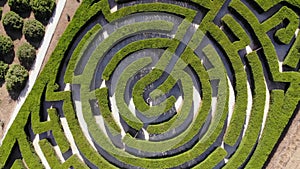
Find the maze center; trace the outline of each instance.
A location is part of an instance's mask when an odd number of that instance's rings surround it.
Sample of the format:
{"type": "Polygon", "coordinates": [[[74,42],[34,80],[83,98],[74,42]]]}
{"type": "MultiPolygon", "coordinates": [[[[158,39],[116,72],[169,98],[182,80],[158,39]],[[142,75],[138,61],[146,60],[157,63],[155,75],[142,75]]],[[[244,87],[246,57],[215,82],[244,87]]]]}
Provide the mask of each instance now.
{"type": "Polygon", "coordinates": [[[190,1],[160,0],[126,0],[84,0],[59,43],[10,129],[0,148],[0,166],[4,168],[16,167],[41,168],[259,168],[266,167],[291,118],[299,110],[300,92],[300,78],[299,13],[300,1],[287,0],[267,1],[260,0],[248,1],[244,0],[190,1]]]}

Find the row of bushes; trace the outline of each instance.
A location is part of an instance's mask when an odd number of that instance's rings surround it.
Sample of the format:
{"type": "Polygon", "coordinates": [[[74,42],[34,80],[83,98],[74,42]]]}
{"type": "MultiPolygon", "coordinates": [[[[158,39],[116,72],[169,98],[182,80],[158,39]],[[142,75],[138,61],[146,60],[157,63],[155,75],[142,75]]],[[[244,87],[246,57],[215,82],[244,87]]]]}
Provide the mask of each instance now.
{"type": "Polygon", "coordinates": [[[35,19],[30,19],[25,21],[25,24],[22,18],[16,13],[12,11],[8,11],[4,16],[2,22],[4,27],[9,31],[22,31],[25,36],[26,39],[30,42],[36,43],[41,41],[44,36],[45,32],[45,26],[39,21],[35,19]]]}
{"type": "Polygon", "coordinates": [[[23,14],[30,11],[32,9],[36,18],[41,21],[44,22],[44,21],[48,21],[52,15],[54,9],[56,4],[55,0],[8,0],[8,4],[12,10],[20,14],[23,14]]]}

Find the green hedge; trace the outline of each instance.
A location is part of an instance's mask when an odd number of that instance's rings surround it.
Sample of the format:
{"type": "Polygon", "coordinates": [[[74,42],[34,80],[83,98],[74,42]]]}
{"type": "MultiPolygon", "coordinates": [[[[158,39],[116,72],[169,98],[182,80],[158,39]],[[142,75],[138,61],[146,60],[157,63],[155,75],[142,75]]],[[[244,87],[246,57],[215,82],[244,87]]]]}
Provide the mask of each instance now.
{"type": "Polygon", "coordinates": [[[96,89],[95,93],[98,100],[98,103],[102,117],[103,117],[105,122],[109,128],[113,128],[115,131],[120,133],[121,131],[121,130],[114,120],[112,116],[112,114],[109,107],[108,88],[102,88],[97,90],[96,89]]]}
{"type": "Polygon", "coordinates": [[[253,52],[248,55],[247,54],[247,58],[251,67],[251,69],[253,73],[254,84],[253,101],[250,118],[249,121],[245,134],[238,148],[234,154],[229,160],[227,164],[224,168],[237,168],[241,166],[246,160],[255,146],[258,139],[261,127],[263,117],[264,113],[264,110],[266,95],[267,90],[266,90],[264,78],[263,68],[260,62],[259,58],[257,54],[253,52]]]}
{"type": "MultiPolygon", "coordinates": [[[[16,133],[7,135],[7,136],[3,142],[3,145],[0,149],[0,162],[1,166],[3,166],[15,141],[13,141],[16,137],[21,142],[20,146],[22,154],[24,159],[27,163],[30,168],[42,168],[39,158],[35,155],[34,150],[30,147],[32,147],[26,138],[26,136],[23,129],[18,126],[25,126],[30,112],[34,112],[33,115],[38,115],[40,105],[36,102],[40,100],[40,99],[44,89],[45,85],[48,84],[49,91],[54,88],[54,76],[58,70],[59,65],[63,57],[62,57],[70,44],[70,43],[77,33],[88,19],[96,13],[100,7],[99,3],[95,4],[93,10],[86,11],[90,6],[93,2],[92,0],[85,0],[81,5],[77,11],[74,17],[74,21],[70,23],[70,24],[64,34],[61,38],[59,42],[57,47],[53,53],[50,59],[51,64],[48,64],[43,71],[35,84],[33,89],[21,110],[18,115],[14,123],[10,129],[9,128],[9,133],[16,133]]],[[[64,112],[67,118],[70,125],[70,128],[74,136],[79,136],[76,139],[78,145],[82,153],[92,162],[97,165],[102,166],[106,166],[107,169],[113,167],[108,163],[97,153],[90,147],[82,133],[78,128],[80,127],[76,118],[74,115],[74,111],[72,107],[72,103],[70,101],[71,98],[69,92],[62,95],[53,93],[53,95],[58,95],[65,100],[64,108],[64,112]]],[[[36,120],[31,122],[38,125],[40,120],[36,120]]],[[[45,96],[51,98],[50,93],[45,96]]]]}
{"type": "MultiPolygon", "coordinates": [[[[106,168],[115,168],[96,152],[87,142],[80,128],[72,103],[71,92],[54,92],[57,87],[55,80],[62,60],[70,44],[80,30],[83,25],[102,8],[107,19],[111,21],[131,13],[140,12],[144,10],[149,11],[166,11],[172,13],[179,13],[178,15],[187,16],[191,20],[195,13],[193,10],[180,10],[184,8],[173,5],[169,8],[170,5],[157,3],[149,6],[143,4],[121,9],[114,14],[110,14],[107,1],[94,2],[93,0],[84,0],[76,13],[74,18],[61,38],[57,47],[51,57],[49,62],[38,79],[33,89],[9,131],[10,134],[6,137],[0,150],[0,168],[4,165],[16,140],[20,143],[20,148],[24,159],[31,168],[42,168],[39,158],[35,154],[31,144],[26,137],[23,126],[27,123],[27,119],[31,114],[31,120],[34,131],[40,132],[50,129],[51,122],[41,123],[39,119],[40,104],[43,91],[46,90],[46,100],[64,100],[63,110],[69,124],[77,145],[83,155],[90,161],[96,165],[106,168]]],[[[205,151],[216,139],[222,130],[224,124],[218,123],[215,132],[203,143],[198,143],[190,150],[179,155],[163,159],[143,159],[124,156],[123,151],[116,151],[113,145],[104,137],[103,133],[97,136],[104,148],[114,153],[116,158],[127,163],[143,167],[154,168],[166,168],[175,166],[196,158],[200,153],[205,151]]],[[[246,102],[246,97],[242,93],[246,88],[246,76],[239,57],[236,53],[237,52],[226,38],[218,33],[218,28],[209,23],[221,7],[221,2],[211,2],[206,5],[208,7],[217,4],[208,14],[204,21],[201,23],[200,28],[206,30],[212,30],[212,36],[223,46],[225,45],[226,52],[232,63],[237,81],[236,88],[237,93],[236,100],[236,105],[240,105],[244,107],[235,107],[235,111],[245,112],[246,102]]],[[[247,13],[244,7],[239,8],[240,2],[233,0],[231,7],[238,10],[249,22],[251,26],[255,28],[255,32],[259,34],[258,38],[261,41],[269,63],[271,72],[274,72],[274,80],[286,82],[292,81],[299,82],[299,73],[293,72],[278,73],[278,67],[276,54],[264,30],[260,28],[260,23],[253,19],[253,15],[247,13]]],[[[196,134],[203,123],[205,121],[210,108],[210,104],[211,94],[209,82],[209,76],[201,65],[200,61],[193,53],[193,51],[188,49],[188,55],[183,57],[195,70],[202,81],[203,95],[201,109],[195,121],[193,126],[179,145],[187,141],[196,134]]],[[[233,156],[231,160],[238,159],[242,161],[233,162],[229,162],[230,166],[234,168],[239,166],[248,154],[242,152],[249,152],[260,129],[260,125],[256,125],[257,119],[261,119],[261,106],[255,104],[250,121],[249,127],[244,140],[241,144],[237,153],[241,154],[233,156]]],[[[290,114],[297,104],[299,100],[299,85],[292,82],[290,88],[286,91],[281,113],[288,112],[278,127],[279,128],[285,125],[290,114]]],[[[249,163],[249,168],[253,167],[256,160],[261,154],[266,158],[264,153],[268,153],[275,143],[279,136],[274,134],[273,139],[266,139],[270,136],[262,136],[261,142],[258,143],[258,147],[264,147],[264,143],[271,145],[261,151],[254,152],[253,160],[251,159],[249,163]]],[[[257,103],[266,97],[257,97],[264,93],[260,91],[263,74],[253,74],[261,80],[255,82],[255,103],[257,103]]],[[[208,161],[211,165],[211,160],[215,162],[219,161],[225,152],[218,148],[216,152],[217,159],[208,157],[204,162],[208,161]]],[[[256,57],[249,56],[250,64],[253,68],[262,68],[256,57]]],[[[78,160],[76,157],[72,157],[63,164],[62,168],[68,168],[78,160]]],[[[239,119],[240,115],[232,118],[242,121],[237,123],[237,128],[234,133],[239,134],[243,120],[239,119]]],[[[224,22],[231,28],[235,27],[234,21],[224,18],[224,22]]],[[[233,139],[227,135],[228,143],[235,143],[238,135],[233,134],[233,139]]],[[[56,139],[61,137],[61,126],[54,126],[55,130],[59,130],[59,134],[54,134],[56,139]]],[[[241,48],[246,44],[246,40],[234,43],[241,48]]],[[[54,115],[51,120],[56,121],[54,110],[48,110],[49,115],[54,115]]],[[[220,118],[221,122],[225,121],[227,113],[223,113],[220,118]]],[[[280,103],[283,93],[274,96],[280,103]]],[[[269,112],[279,108],[272,104],[269,112]]],[[[278,1],[265,3],[266,8],[278,1]]],[[[272,118],[268,116],[267,123],[273,124],[272,118]]],[[[265,131],[271,130],[273,126],[266,125],[265,131]]],[[[243,35],[238,35],[238,28],[232,31],[238,36],[245,36],[243,35]]],[[[52,158],[48,163],[55,164],[56,159],[52,158]]],[[[258,166],[262,164],[264,160],[260,159],[258,166]]],[[[98,133],[96,125],[95,127],[93,132],[98,133]]],[[[69,148],[68,143],[61,147],[69,148]]],[[[79,162],[77,168],[83,167],[79,162]]],[[[199,3],[205,3],[195,0],[193,1],[199,3]]],[[[235,124],[236,122],[233,120],[230,123],[235,124]]],[[[226,106],[223,111],[228,111],[226,106]]],[[[64,144],[62,139],[59,144],[64,144]]],[[[227,99],[223,101],[227,104],[227,99]]]]}
{"type": "Polygon", "coordinates": [[[290,22],[289,23],[286,28],[282,28],[276,31],[275,36],[275,38],[279,40],[281,43],[285,44],[289,44],[294,36],[295,32],[295,31],[298,27],[299,23],[299,16],[291,9],[287,7],[282,7],[280,10],[262,24],[266,32],[270,30],[276,26],[280,24],[286,19],[290,22]]]}
{"type": "Polygon", "coordinates": [[[97,34],[101,29],[101,25],[97,24],[86,33],[80,42],[79,42],[74,51],[67,67],[67,69],[64,78],[64,82],[67,83],[72,83],[72,80],[75,68],[75,65],[78,60],[79,57],[83,55],[84,49],[86,49],[88,45],[89,45],[91,41],[97,34]]]}
{"type": "Polygon", "coordinates": [[[272,90],[270,101],[270,106],[267,119],[266,120],[265,127],[263,131],[262,136],[258,143],[257,147],[246,167],[251,169],[253,168],[257,168],[257,166],[263,166],[266,162],[267,159],[269,155],[272,151],[274,146],[275,146],[276,142],[280,136],[282,132],[284,126],[286,126],[287,121],[290,117],[289,115],[281,111],[282,110],[284,94],[284,91],[280,90],[272,90]]]}
{"type": "Polygon", "coordinates": [[[210,169],[215,167],[218,163],[224,159],[226,155],[226,151],[225,150],[221,148],[218,148],[212,152],[210,156],[209,156],[203,161],[194,167],[192,168],[197,169],[210,169]]]}
{"type": "Polygon", "coordinates": [[[242,47],[246,47],[244,42],[238,42],[238,44],[234,45],[233,45],[227,37],[220,30],[217,26],[213,25],[211,25],[210,30],[209,30],[211,35],[217,42],[217,43],[221,45],[226,53],[229,59],[234,72],[235,79],[239,79],[235,81],[233,85],[234,85],[236,93],[235,98],[235,105],[231,120],[228,129],[225,134],[224,140],[226,144],[233,145],[235,144],[238,139],[243,128],[243,126],[245,119],[245,115],[247,107],[247,93],[244,91],[247,91],[247,86],[246,82],[247,80],[246,73],[244,69],[242,61],[239,56],[237,52],[238,52],[239,48],[235,48],[238,46],[242,47]]]}
{"type": "Polygon", "coordinates": [[[137,130],[140,130],[143,126],[143,122],[137,117],[135,117],[129,109],[127,104],[126,104],[124,96],[125,96],[125,89],[128,81],[130,77],[139,70],[151,63],[152,59],[147,57],[148,58],[143,58],[136,61],[131,64],[124,70],[120,76],[119,81],[118,79],[117,86],[115,92],[116,99],[116,103],[119,110],[119,112],[122,117],[128,125],[137,130]]]}
{"type": "Polygon", "coordinates": [[[294,43],[294,44],[290,50],[284,61],[284,65],[291,66],[289,67],[295,68],[297,67],[300,59],[300,34],[298,34],[298,35],[294,43]]]}

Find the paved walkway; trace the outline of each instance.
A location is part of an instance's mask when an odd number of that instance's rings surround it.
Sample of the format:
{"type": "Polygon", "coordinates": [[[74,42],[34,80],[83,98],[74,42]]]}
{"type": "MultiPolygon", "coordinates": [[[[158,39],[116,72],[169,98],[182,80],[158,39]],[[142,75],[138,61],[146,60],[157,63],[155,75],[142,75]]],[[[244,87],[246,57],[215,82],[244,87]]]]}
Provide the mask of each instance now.
{"type": "Polygon", "coordinates": [[[0,141],[0,147],[2,144],[2,142],[6,136],[7,133],[10,127],[13,123],[17,115],[25,101],[28,95],[32,89],[35,82],[41,69],[42,64],[45,57],[52,38],[54,34],[56,27],[61,16],[61,15],[66,3],[66,0],[58,0],[56,6],[56,8],[53,14],[53,16],[50,20],[48,26],[47,25],[45,36],[42,42],[42,44],[37,55],[35,64],[33,66],[27,83],[24,89],[20,94],[20,96],[15,109],[8,124],[7,125],[6,131],[4,133],[3,137],[0,141]]]}

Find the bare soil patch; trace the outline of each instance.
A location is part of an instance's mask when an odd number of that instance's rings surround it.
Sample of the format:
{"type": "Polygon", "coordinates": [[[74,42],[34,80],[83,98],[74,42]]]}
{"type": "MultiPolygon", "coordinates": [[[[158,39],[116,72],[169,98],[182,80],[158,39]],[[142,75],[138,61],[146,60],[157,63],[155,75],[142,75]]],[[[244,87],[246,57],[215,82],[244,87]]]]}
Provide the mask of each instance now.
{"type": "Polygon", "coordinates": [[[300,113],[299,111],[296,115],[285,136],[277,148],[267,167],[269,169],[299,169],[300,167],[300,113]]]}

